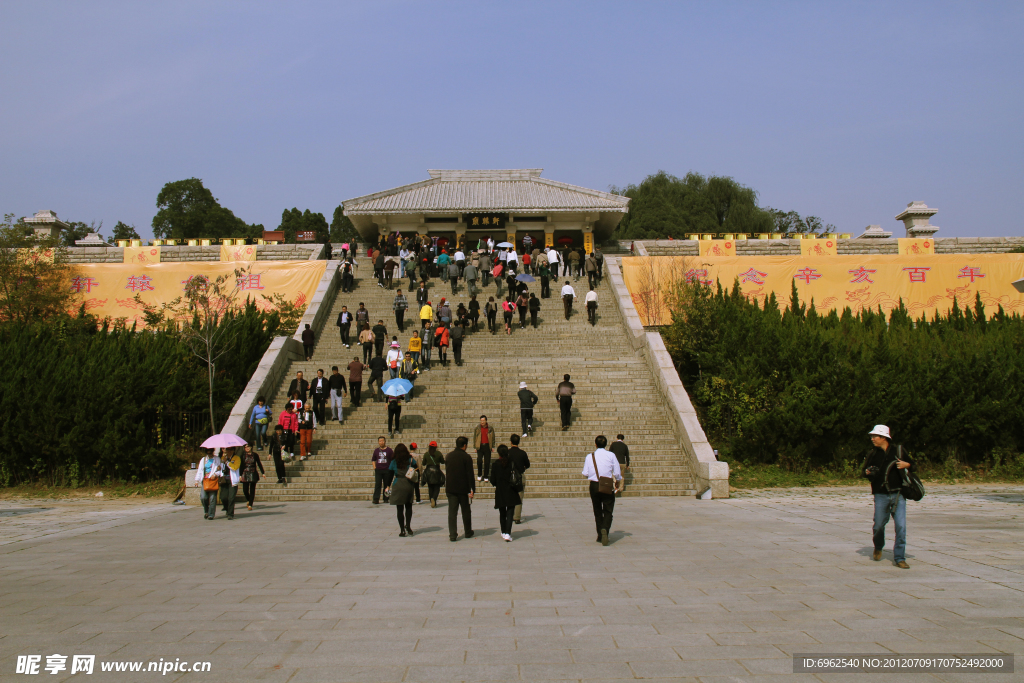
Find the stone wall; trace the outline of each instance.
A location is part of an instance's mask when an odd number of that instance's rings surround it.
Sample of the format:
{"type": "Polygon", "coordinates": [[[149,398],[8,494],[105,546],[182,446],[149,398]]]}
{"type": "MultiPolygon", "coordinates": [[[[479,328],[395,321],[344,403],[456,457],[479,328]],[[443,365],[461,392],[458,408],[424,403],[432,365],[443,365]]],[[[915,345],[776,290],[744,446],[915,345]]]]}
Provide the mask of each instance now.
{"type": "MultiPolygon", "coordinates": [[[[970,253],[1005,253],[1016,247],[1024,246],[1024,237],[1013,236],[1009,237],[981,237],[935,238],[935,252],[941,254],[970,253]]],[[[800,255],[801,240],[788,239],[772,240],[736,240],[737,256],[783,256],[800,255]]],[[[838,239],[837,252],[841,255],[874,254],[899,254],[897,238],[883,239],[867,238],[863,239],[838,239]]],[[[651,256],[698,256],[698,244],[696,240],[646,240],[638,243],[651,256]]]]}
{"type": "MultiPolygon", "coordinates": [[[[316,260],[322,257],[323,244],[281,244],[279,245],[260,245],[257,252],[257,261],[316,260]]],[[[220,261],[220,244],[209,246],[161,246],[161,262],[204,261],[220,261]]],[[[124,249],[120,247],[71,247],[67,249],[69,262],[74,264],[97,263],[122,263],[124,249]]]]}

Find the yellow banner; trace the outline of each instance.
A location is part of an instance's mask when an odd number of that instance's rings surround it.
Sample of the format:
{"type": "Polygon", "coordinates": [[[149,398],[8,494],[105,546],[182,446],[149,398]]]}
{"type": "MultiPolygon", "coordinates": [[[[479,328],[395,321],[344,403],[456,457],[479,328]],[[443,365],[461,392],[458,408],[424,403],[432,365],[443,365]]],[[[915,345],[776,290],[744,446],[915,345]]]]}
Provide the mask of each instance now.
{"type": "Polygon", "coordinates": [[[723,240],[713,239],[711,240],[698,240],[699,252],[701,257],[728,257],[736,255],[735,244],[735,240],[723,240]]]}
{"type": "Polygon", "coordinates": [[[220,247],[220,262],[255,262],[257,253],[257,245],[228,245],[222,244],[220,247]]]}
{"type": "Polygon", "coordinates": [[[833,238],[825,238],[823,239],[806,239],[800,240],[801,251],[801,255],[806,257],[811,256],[833,256],[837,255],[837,241],[833,238]]]}
{"type": "Polygon", "coordinates": [[[781,308],[788,305],[792,284],[796,284],[802,303],[813,304],[820,313],[849,307],[855,313],[865,308],[888,311],[899,306],[901,300],[913,317],[932,316],[934,312],[947,313],[955,299],[961,308],[972,307],[979,293],[990,317],[1001,305],[1007,313],[1024,313],[1024,296],[1010,285],[1024,273],[1024,254],[940,254],[921,259],[899,255],[842,255],[823,258],[787,256],[771,257],[736,257],[703,261],[696,257],[627,257],[622,259],[623,276],[641,319],[648,325],[671,324],[670,301],[673,283],[682,280],[705,283],[712,286],[718,281],[729,291],[737,278],[744,296],[762,306],[773,291],[781,308]]]}
{"type": "Polygon", "coordinates": [[[160,246],[151,246],[147,247],[123,247],[123,264],[132,264],[137,265],[146,264],[159,263],[161,250],[160,246]]]}
{"type": "Polygon", "coordinates": [[[900,255],[927,255],[934,254],[934,240],[926,238],[898,238],[898,249],[900,255]]]}
{"type": "Polygon", "coordinates": [[[239,291],[236,300],[240,305],[249,297],[261,308],[269,310],[274,307],[261,296],[281,295],[298,306],[305,306],[313,295],[325,271],[326,261],[262,261],[251,265],[211,262],[169,262],[145,265],[127,264],[79,264],[71,281],[71,289],[81,298],[74,304],[74,311],[83,303],[89,313],[101,318],[126,318],[129,325],[134,322],[143,327],[143,307],[133,299],[138,294],[143,302],[157,307],[183,295],[185,283],[196,275],[212,279],[228,275],[227,288],[238,285],[239,291]],[[238,277],[234,272],[244,268],[245,272],[238,277]]]}

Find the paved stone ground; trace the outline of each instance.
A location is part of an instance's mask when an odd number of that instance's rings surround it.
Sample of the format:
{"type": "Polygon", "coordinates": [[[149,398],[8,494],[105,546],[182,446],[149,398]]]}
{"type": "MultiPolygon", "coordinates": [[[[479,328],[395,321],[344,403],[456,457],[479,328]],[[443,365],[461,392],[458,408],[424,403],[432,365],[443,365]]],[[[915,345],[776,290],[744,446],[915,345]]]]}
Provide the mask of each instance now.
{"type": "MultiPolygon", "coordinates": [[[[474,506],[476,538],[449,543],[444,509],[415,506],[412,538],[398,538],[393,507],[359,502],[267,503],[229,520],[203,521],[200,509],[151,504],[0,502],[0,679],[13,681],[17,654],[97,655],[96,680],[151,680],[155,674],[100,673],[103,661],[212,661],[212,673],[161,676],[162,680],[357,681],[507,681],[653,679],[663,681],[854,680],[855,675],[791,674],[793,652],[933,653],[938,652],[1024,653],[1024,487],[929,488],[929,497],[909,507],[908,571],[870,559],[871,498],[862,490],[828,489],[742,493],[729,500],[646,498],[619,501],[610,548],[595,543],[589,501],[582,499],[529,500],[512,544],[499,541],[496,512],[482,501],[474,506]]],[[[900,681],[1020,681],[1021,658],[1016,675],[901,674],[900,681]]],[[[78,675],[41,673],[45,680],[75,679],[78,675]]]]}

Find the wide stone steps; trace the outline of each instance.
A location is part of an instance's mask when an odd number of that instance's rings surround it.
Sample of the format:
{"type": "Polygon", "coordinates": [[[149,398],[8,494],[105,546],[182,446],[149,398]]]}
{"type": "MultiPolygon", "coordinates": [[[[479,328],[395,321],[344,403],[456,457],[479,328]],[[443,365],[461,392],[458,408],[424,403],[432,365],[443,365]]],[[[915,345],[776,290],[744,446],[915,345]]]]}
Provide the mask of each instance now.
{"type": "MultiPolygon", "coordinates": [[[[552,283],[553,297],[543,300],[538,329],[515,329],[512,335],[488,333],[484,317],[480,329],[468,332],[463,348],[463,366],[456,366],[450,349],[448,366],[440,366],[435,347],[430,370],[421,373],[411,402],[403,406],[401,433],[387,439],[389,444],[418,442],[421,455],[431,440],[437,440],[445,454],[453,449],[456,436],[471,437],[480,414],[487,414],[500,443],[508,443],[509,434],[520,432],[518,382],[525,381],[541,400],[534,412],[534,434],[521,443],[533,462],[526,479],[528,497],[586,496],[588,488],[580,473],[586,453],[592,450],[594,436],[604,433],[611,441],[619,430],[627,435],[633,466],[627,476],[626,496],[694,494],[693,481],[647,363],[625,345],[623,326],[607,282],[598,286],[599,308],[597,326],[588,325],[583,301],[587,280],[573,281],[578,297],[571,320],[565,321],[558,292],[562,284],[552,283]],[[570,373],[577,390],[571,429],[562,433],[554,393],[563,373],[570,373]]],[[[313,437],[314,458],[286,463],[288,486],[278,486],[272,476],[261,481],[259,497],[264,500],[369,500],[374,483],[369,458],[379,435],[386,435],[387,413],[384,402],[375,402],[366,387],[369,373],[364,373],[362,406],[352,407],[348,396],[344,400],[345,422],[322,425],[313,437]]],[[[400,282],[411,303],[403,333],[398,333],[391,305],[398,287],[389,291],[376,286],[368,259],[360,257],[355,292],[338,294],[311,361],[294,361],[270,402],[276,415],[284,405],[287,386],[300,369],[309,380],[320,367],[327,375],[334,364],[347,376],[345,365],[363,352],[353,328],[351,349],[342,346],[334,321],[344,304],[353,313],[362,301],[370,312],[371,326],[382,318],[391,335],[397,335],[404,351],[414,329],[420,329],[415,294],[407,291],[408,279],[400,282]]],[[[452,297],[450,287],[433,278],[430,297],[435,311],[442,295],[456,306],[470,300],[464,286],[452,297]]],[[[478,498],[490,499],[492,488],[485,482],[478,482],[478,498]]],[[[492,282],[478,297],[482,307],[496,291],[492,282]]],[[[539,293],[539,281],[530,288],[539,293]]]]}

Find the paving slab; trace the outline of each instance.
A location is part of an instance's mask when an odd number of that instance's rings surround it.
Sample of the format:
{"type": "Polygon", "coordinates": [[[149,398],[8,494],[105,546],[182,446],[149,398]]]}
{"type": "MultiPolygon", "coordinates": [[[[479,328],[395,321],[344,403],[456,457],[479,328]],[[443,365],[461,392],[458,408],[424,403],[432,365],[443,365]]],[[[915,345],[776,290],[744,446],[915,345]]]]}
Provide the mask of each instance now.
{"type": "MultiPolygon", "coordinates": [[[[39,508],[0,519],[0,681],[13,676],[18,655],[95,654],[98,661],[211,661],[208,681],[516,681],[571,680],[806,681],[853,680],[860,674],[792,674],[793,653],[1024,653],[1024,487],[932,487],[923,502],[909,505],[908,571],[870,559],[871,498],[861,489],[817,489],[739,493],[731,499],[703,501],[679,497],[624,498],[617,506],[610,547],[594,543],[589,500],[581,499],[527,499],[524,523],[505,544],[496,533],[497,515],[487,500],[474,504],[476,538],[447,541],[445,508],[414,507],[414,537],[399,538],[392,507],[345,501],[272,503],[279,514],[204,521],[200,509],[162,504],[68,504],[52,501],[2,502],[9,509],[39,508]]],[[[1018,675],[905,674],[911,681],[1019,680],[1018,675]]],[[[95,680],[133,680],[130,675],[97,671],[95,680]]],[[[170,674],[164,680],[198,680],[198,674],[170,674]]]]}

